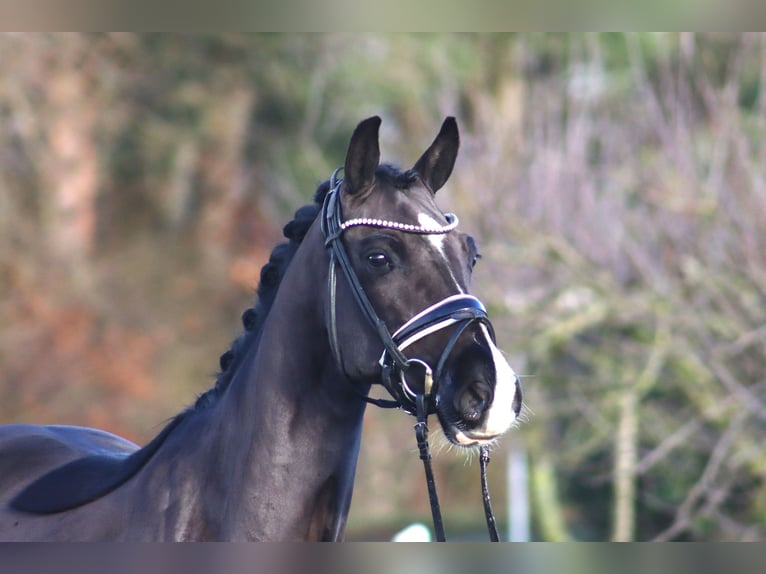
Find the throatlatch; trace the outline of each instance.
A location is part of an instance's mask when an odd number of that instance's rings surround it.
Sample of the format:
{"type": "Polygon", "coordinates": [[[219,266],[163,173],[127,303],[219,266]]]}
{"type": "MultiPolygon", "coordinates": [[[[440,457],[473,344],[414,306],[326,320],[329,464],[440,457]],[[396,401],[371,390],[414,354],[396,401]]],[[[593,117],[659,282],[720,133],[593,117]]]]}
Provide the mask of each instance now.
{"type": "MultiPolygon", "coordinates": [[[[338,340],[336,316],[337,267],[341,269],[354,297],[367,320],[378,335],[384,347],[379,363],[381,367],[381,382],[394,400],[376,399],[360,393],[363,400],[382,408],[400,408],[418,419],[414,427],[421,460],[423,461],[433,520],[436,541],[446,540],[432,467],[428,437],[427,416],[436,412],[435,398],[446,362],[458,340],[468,327],[476,323],[484,324],[494,344],[495,336],[484,305],[475,297],[465,294],[449,296],[415,315],[392,334],[382,319],[377,315],[354,270],[342,241],[342,235],[348,228],[357,226],[378,227],[418,234],[442,234],[457,228],[458,220],[454,214],[445,214],[447,225],[424,226],[380,219],[360,218],[343,221],[340,198],[340,188],[343,181],[338,175],[343,168],[339,168],[331,175],[330,188],[322,206],[321,227],[330,256],[328,279],[328,332],[331,350],[339,369],[345,372],[338,340]],[[452,327],[452,333],[434,369],[421,359],[407,357],[403,352],[413,343],[433,333],[452,327]],[[416,368],[423,371],[423,388],[412,388],[407,375],[412,379],[416,368]]],[[[480,467],[485,514],[491,541],[499,541],[488,493],[486,470],[489,460],[488,447],[482,446],[480,450],[480,467]]]]}

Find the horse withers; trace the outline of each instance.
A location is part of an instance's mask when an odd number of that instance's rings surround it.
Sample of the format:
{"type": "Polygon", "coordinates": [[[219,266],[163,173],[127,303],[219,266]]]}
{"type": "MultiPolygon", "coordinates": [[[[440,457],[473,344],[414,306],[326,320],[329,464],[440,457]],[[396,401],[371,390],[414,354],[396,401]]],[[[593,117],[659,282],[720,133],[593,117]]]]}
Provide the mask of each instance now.
{"type": "Polygon", "coordinates": [[[478,256],[475,242],[457,228],[457,216],[441,212],[433,199],[451,174],[459,146],[457,123],[449,117],[431,145],[409,171],[379,163],[379,117],[361,121],[351,137],[341,179],[339,172],[318,187],[314,204],[300,209],[284,230],[288,241],[277,246],[262,271],[255,305],[243,314],[244,331],[221,357],[221,371],[214,386],[174,419],[144,448],[102,431],[81,427],[21,425],[0,426],[0,540],[342,540],[351,499],[362,430],[362,420],[372,384],[383,383],[394,399],[391,403],[414,415],[436,414],[448,440],[467,449],[490,444],[511,427],[521,409],[521,390],[516,375],[498,350],[484,306],[468,293],[472,269],[478,256]]]}

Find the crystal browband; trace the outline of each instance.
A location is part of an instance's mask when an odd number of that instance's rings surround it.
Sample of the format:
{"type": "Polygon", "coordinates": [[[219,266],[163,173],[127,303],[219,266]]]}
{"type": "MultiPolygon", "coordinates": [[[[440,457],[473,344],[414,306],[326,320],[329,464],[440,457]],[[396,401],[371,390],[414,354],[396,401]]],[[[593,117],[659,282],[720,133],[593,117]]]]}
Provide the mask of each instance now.
{"type": "Polygon", "coordinates": [[[428,226],[409,224],[393,221],[371,218],[358,218],[352,219],[342,222],[340,226],[341,230],[345,230],[351,227],[358,226],[363,226],[393,229],[409,233],[426,234],[442,234],[454,230],[458,225],[459,221],[456,215],[451,213],[446,213],[445,216],[449,224],[443,226],[439,225],[432,226],[428,226]]]}

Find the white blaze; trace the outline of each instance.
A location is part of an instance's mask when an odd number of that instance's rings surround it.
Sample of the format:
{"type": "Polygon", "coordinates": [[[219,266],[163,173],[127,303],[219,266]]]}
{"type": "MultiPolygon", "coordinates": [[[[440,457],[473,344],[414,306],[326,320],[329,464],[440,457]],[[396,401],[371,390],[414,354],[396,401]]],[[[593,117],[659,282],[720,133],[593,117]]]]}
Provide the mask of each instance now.
{"type": "MultiPolygon", "coordinates": [[[[444,244],[445,234],[440,233],[426,235],[429,241],[446,260],[446,255],[444,249],[444,244]]],[[[429,215],[421,212],[418,216],[418,222],[421,227],[432,228],[438,228],[442,226],[439,223],[429,215]]]]}
{"type": "MultiPolygon", "coordinates": [[[[460,286],[454,274],[447,258],[444,246],[445,236],[447,234],[441,233],[436,233],[432,234],[428,234],[425,236],[429,242],[442,257],[457,289],[459,293],[464,293],[463,289],[460,286]]],[[[418,213],[418,222],[422,227],[433,228],[438,228],[443,226],[429,215],[424,213],[418,213]]]]}

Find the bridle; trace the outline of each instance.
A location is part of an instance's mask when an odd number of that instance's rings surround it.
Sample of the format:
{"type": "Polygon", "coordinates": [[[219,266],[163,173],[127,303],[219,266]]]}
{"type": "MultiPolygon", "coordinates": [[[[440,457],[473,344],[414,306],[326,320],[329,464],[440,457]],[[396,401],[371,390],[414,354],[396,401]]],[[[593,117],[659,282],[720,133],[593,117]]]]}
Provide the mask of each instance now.
{"type": "MultiPolygon", "coordinates": [[[[346,375],[338,340],[336,307],[337,267],[341,270],[361,311],[377,334],[384,347],[379,363],[381,368],[381,383],[394,400],[372,398],[357,390],[362,399],[382,408],[400,408],[418,419],[415,428],[420,457],[423,461],[437,542],[446,540],[431,465],[431,457],[428,441],[427,415],[436,413],[437,390],[447,361],[458,340],[468,327],[477,323],[485,326],[494,344],[494,332],[483,304],[475,297],[465,294],[449,296],[421,311],[407,321],[392,334],[369,300],[353,267],[341,238],[346,229],[358,226],[385,228],[422,235],[447,233],[457,227],[458,219],[454,214],[445,214],[448,224],[427,226],[370,218],[359,218],[343,221],[340,199],[340,189],[343,179],[337,176],[343,168],[338,168],[331,176],[329,190],[324,200],[321,215],[321,227],[330,257],[328,279],[328,331],[331,350],[339,369],[346,375]],[[435,367],[420,358],[409,358],[403,353],[410,345],[431,334],[449,328],[453,330],[435,367]],[[407,373],[414,373],[414,369],[422,370],[423,389],[413,389],[408,382],[407,373]]],[[[489,461],[488,447],[482,446],[480,450],[481,479],[485,513],[490,539],[497,542],[498,536],[491,508],[486,476],[486,467],[489,461]]]]}

